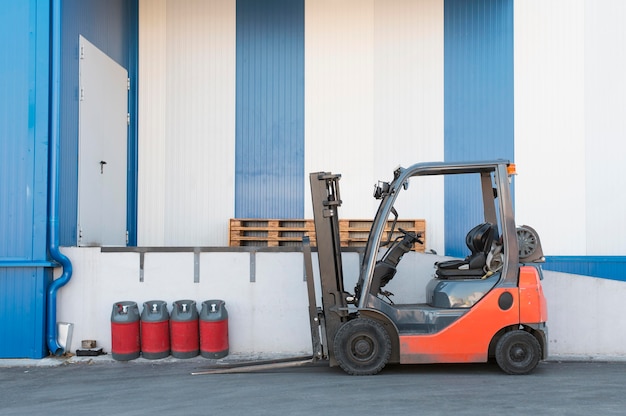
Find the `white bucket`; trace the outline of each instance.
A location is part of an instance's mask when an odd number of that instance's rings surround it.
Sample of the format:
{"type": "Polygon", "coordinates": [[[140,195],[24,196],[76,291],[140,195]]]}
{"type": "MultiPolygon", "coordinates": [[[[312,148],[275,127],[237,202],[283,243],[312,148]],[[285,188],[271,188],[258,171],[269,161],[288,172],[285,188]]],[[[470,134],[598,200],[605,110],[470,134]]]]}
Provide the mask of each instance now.
{"type": "Polygon", "coordinates": [[[73,333],[73,329],[74,323],[57,322],[57,341],[59,345],[63,348],[63,350],[67,353],[71,347],[72,337],[73,333]]]}

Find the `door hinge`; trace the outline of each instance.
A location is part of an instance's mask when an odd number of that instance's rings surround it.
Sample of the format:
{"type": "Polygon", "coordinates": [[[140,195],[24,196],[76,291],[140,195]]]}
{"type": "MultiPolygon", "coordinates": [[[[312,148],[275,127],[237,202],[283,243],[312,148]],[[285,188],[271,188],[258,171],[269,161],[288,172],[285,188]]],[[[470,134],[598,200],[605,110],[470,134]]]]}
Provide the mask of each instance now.
{"type": "Polygon", "coordinates": [[[79,57],[80,59],[84,59],[85,55],[84,51],[84,47],[82,44],[79,49],[79,57]]]}
{"type": "Polygon", "coordinates": [[[127,247],[129,243],[129,233],[127,229],[126,231],[126,243],[127,247]]]}
{"type": "Polygon", "coordinates": [[[79,101],[83,101],[84,99],[84,88],[81,87],[79,90],[79,101]]]}
{"type": "Polygon", "coordinates": [[[131,82],[130,78],[127,78],[127,90],[130,91],[131,87],[131,82]]]}
{"type": "Polygon", "coordinates": [[[127,125],[130,126],[131,122],[131,118],[130,113],[127,113],[127,125]]]}

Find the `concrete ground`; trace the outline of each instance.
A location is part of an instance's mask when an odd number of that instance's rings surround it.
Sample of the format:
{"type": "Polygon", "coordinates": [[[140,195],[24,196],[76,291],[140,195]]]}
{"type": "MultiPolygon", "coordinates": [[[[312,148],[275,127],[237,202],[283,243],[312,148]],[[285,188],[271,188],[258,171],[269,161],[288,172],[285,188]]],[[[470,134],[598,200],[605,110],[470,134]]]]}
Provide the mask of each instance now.
{"type": "Polygon", "coordinates": [[[526,415],[623,415],[626,408],[626,361],[571,360],[542,362],[532,374],[524,376],[508,376],[492,364],[388,366],[378,375],[363,377],[348,376],[337,368],[329,368],[322,362],[311,366],[238,374],[191,375],[220,363],[237,362],[247,357],[230,357],[217,361],[200,357],[184,360],[170,358],[159,360],[138,359],[128,362],[117,362],[106,356],[96,357],[48,358],[41,360],[0,360],[0,415],[48,414],[53,415],[150,415],[154,414],[267,415],[333,415],[337,414],[426,415],[483,415],[487,414],[526,415]]]}

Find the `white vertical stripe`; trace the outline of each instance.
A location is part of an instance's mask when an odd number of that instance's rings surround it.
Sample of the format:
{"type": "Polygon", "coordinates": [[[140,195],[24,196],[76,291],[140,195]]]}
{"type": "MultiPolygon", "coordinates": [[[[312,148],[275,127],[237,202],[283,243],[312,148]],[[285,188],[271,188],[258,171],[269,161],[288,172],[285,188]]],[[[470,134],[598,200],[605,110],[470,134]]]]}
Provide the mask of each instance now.
{"type": "MultiPolygon", "coordinates": [[[[373,182],[372,167],[375,163],[374,126],[374,14],[374,0],[306,1],[305,8],[305,154],[306,189],[308,190],[308,172],[324,170],[342,174],[341,188],[343,200],[354,204],[344,204],[343,217],[367,218],[372,216],[372,204],[363,203],[365,194],[370,194],[373,182]]],[[[307,193],[306,217],[312,217],[310,198],[307,193]]]]}
{"type": "Polygon", "coordinates": [[[549,255],[623,255],[626,250],[626,222],[621,195],[626,187],[626,177],[623,173],[626,127],[626,52],[622,44],[626,34],[623,23],[626,18],[626,3],[618,0],[527,0],[515,3],[515,89],[516,160],[518,167],[516,210],[518,222],[534,226],[541,235],[544,252],[549,255]]]}
{"type": "Polygon", "coordinates": [[[527,0],[515,3],[515,159],[519,175],[516,179],[516,217],[519,224],[527,224],[536,228],[541,237],[544,252],[549,255],[571,254],[576,255],[585,254],[586,219],[586,155],[584,104],[584,0],[527,0]]]}
{"type": "Polygon", "coordinates": [[[139,42],[138,89],[138,201],[137,241],[138,245],[163,245],[165,237],[165,210],[166,188],[165,183],[166,171],[163,164],[166,159],[166,66],[166,8],[167,0],[139,0],[139,42]]]}
{"type": "Polygon", "coordinates": [[[587,242],[586,255],[624,255],[626,251],[626,219],[623,196],[626,189],[626,176],[623,169],[626,162],[626,50],[624,43],[626,39],[626,2],[619,0],[587,0],[585,10],[585,122],[586,184],[587,226],[585,238],[587,242]]]}
{"type": "Polygon", "coordinates": [[[141,0],[140,5],[139,155],[139,182],[138,245],[224,245],[227,240],[228,220],[233,215],[234,199],[235,65],[235,1],[206,0],[141,0]]]}

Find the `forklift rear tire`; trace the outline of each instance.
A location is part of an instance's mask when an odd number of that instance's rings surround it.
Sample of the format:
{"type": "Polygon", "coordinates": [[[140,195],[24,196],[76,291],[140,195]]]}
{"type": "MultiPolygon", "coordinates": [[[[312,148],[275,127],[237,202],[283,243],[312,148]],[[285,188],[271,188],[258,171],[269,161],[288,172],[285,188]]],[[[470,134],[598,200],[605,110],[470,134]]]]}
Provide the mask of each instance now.
{"type": "Polygon", "coordinates": [[[335,358],[342,369],[347,373],[353,375],[373,375],[382,370],[389,360],[391,352],[391,341],[387,332],[381,324],[371,319],[365,318],[358,318],[347,322],[339,328],[334,340],[334,348],[335,358]]]}
{"type": "Polygon", "coordinates": [[[516,375],[526,374],[532,371],[537,365],[541,356],[541,347],[537,339],[531,333],[521,330],[515,330],[506,333],[498,340],[495,353],[496,361],[500,368],[506,373],[516,375]]]}

